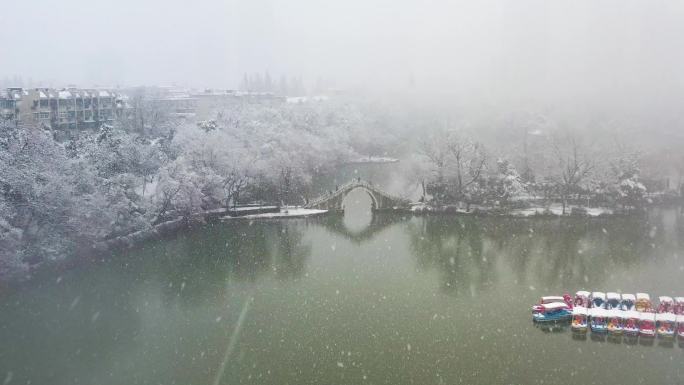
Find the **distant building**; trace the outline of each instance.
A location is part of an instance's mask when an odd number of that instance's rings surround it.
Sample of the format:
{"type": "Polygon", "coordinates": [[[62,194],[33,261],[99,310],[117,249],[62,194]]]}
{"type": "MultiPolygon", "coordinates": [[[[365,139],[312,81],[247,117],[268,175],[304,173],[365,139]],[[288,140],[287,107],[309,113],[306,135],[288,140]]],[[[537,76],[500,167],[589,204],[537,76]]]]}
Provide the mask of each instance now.
{"type": "MultiPolygon", "coordinates": [[[[79,130],[99,128],[102,124],[111,123],[118,118],[125,118],[133,121],[142,114],[148,113],[152,115],[142,119],[146,122],[164,116],[196,121],[216,118],[217,112],[244,104],[274,105],[288,102],[287,98],[268,92],[249,92],[230,90],[207,89],[200,91],[175,87],[149,86],[122,89],[85,89],[70,87],[58,89],[52,88],[31,88],[15,87],[0,90],[0,121],[9,121],[16,125],[39,126],[61,131],[65,134],[59,136],[71,136],[79,130]]],[[[321,96],[312,98],[295,98],[299,103],[311,100],[322,101],[321,96]]]]}
{"type": "Polygon", "coordinates": [[[287,98],[273,94],[272,92],[250,92],[231,90],[227,90],[205,89],[204,91],[192,93],[191,95],[196,101],[196,111],[198,120],[211,119],[215,118],[215,114],[225,108],[230,108],[240,104],[255,104],[270,105],[284,103],[287,98]]]}
{"type": "Polygon", "coordinates": [[[9,88],[0,92],[0,118],[18,125],[31,125],[47,127],[56,130],[73,130],[99,128],[103,124],[112,122],[117,118],[124,116],[127,111],[126,96],[111,90],[67,88],[62,89],[42,88],[25,89],[21,88],[9,88]]]}
{"type": "Polygon", "coordinates": [[[138,86],[121,90],[130,97],[129,104],[134,109],[142,109],[154,112],[161,116],[165,116],[193,121],[199,121],[216,118],[216,114],[222,110],[233,108],[241,104],[263,104],[284,103],[286,99],[269,92],[244,92],[227,89],[208,89],[200,90],[171,86],[138,86]]]}
{"type": "Polygon", "coordinates": [[[21,105],[21,101],[23,94],[23,90],[20,88],[8,88],[5,90],[0,90],[0,121],[7,121],[14,122],[18,120],[19,109],[18,106],[21,105]]]}
{"type": "Polygon", "coordinates": [[[215,118],[212,115],[224,108],[234,103],[236,96],[236,91],[232,90],[222,90],[206,89],[203,91],[194,93],[193,96],[197,101],[197,119],[200,120],[215,118]]]}
{"type": "Polygon", "coordinates": [[[197,106],[197,98],[191,95],[189,91],[181,88],[171,87],[146,87],[147,96],[152,103],[154,108],[168,112],[170,116],[193,119],[195,118],[197,106]]]}

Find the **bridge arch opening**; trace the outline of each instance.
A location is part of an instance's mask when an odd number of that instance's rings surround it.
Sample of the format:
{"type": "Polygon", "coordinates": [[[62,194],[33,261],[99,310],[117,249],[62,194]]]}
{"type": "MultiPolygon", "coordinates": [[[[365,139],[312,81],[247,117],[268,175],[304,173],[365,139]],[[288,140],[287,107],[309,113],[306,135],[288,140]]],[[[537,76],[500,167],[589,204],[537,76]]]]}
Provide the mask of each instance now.
{"type": "Polygon", "coordinates": [[[350,195],[353,199],[357,199],[353,202],[357,202],[364,194],[370,198],[370,211],[378,210],[379,206],[379,202],[373,192],[364,187],[359,186],[350,190],[343,198],[341,204],[341,208],[344,212],[350,195]]]}
{"type": "Polygon", "coordinates": [[[347,231],[355,234],[363,232],[371,225],[373,218],[373,212],[377,205],[375,196],[369,191],[363,188],[356,188],[349,191],[342,200],[341,207],[343,214],[343,224],[347,231]]]}

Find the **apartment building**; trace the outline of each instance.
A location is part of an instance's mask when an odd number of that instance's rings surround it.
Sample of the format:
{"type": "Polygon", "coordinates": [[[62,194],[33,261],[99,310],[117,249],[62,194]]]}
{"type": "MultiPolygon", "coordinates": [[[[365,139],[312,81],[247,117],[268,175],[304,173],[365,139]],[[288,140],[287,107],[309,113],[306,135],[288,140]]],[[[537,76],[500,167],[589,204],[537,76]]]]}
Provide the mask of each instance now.
{"type": "Polygon", "coordinates": [[[123,117],[127,112],[126,96],[110,90],[98,89],[86,89],[68,88],[62,89],[40,88],[27,89],[19,88],[9,88],[0,92],[0,118],[19,125],[48,127],[52,129],[67,130],[73,130],[97,128],[106,123],[111,123],[117,118],[123,117]]]}
{"type": "Polygon", "coordinates": [[[14,122],[18,121],[19,107],[21,104],[22,97],[28,95],[20,88],[9,88],[5,90],[0,90],[0,121],[7,121],[14,122]]]}

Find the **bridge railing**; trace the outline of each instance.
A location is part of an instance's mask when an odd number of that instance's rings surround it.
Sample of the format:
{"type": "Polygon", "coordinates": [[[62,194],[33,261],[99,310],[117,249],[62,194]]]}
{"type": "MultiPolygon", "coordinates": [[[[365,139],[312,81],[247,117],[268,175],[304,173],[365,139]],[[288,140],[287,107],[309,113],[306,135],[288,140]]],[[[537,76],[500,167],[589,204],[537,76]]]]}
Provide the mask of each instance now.
{"type": "Polygon", "coordinates": [[[343,193],[347,188],[352,186],[356,182],[348,182],[339,187],[335,191],[331,193],[327,193],[313,200],[306,205],[308,206],[314,206],[336,197],[343,193]]]}

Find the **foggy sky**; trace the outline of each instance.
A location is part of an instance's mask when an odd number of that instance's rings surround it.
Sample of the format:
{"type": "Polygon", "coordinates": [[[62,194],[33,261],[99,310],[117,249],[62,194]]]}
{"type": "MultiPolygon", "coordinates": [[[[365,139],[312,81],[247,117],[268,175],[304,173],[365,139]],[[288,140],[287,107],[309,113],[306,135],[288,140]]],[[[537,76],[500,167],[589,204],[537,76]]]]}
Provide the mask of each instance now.
{"type": "Polygon", "coordinates": [[[0,48],[0,78],[18,75],[59,85],[132,85],[151,84],[235,88],[245,72],[268,72],[276,80],[283,74],[303,77],[309,85],[320,78],[339,88],[412,89],[451,92],[460,97],[495,101],[536,100],[593,100],[624,105],[681,105],[684,82],[684,1],[586,0],[479,0],[475,1],[399,0],[121,0],[111,1],[75,0],[13,0],[3,2],[0,24],[6,33],[0,48]]]}

